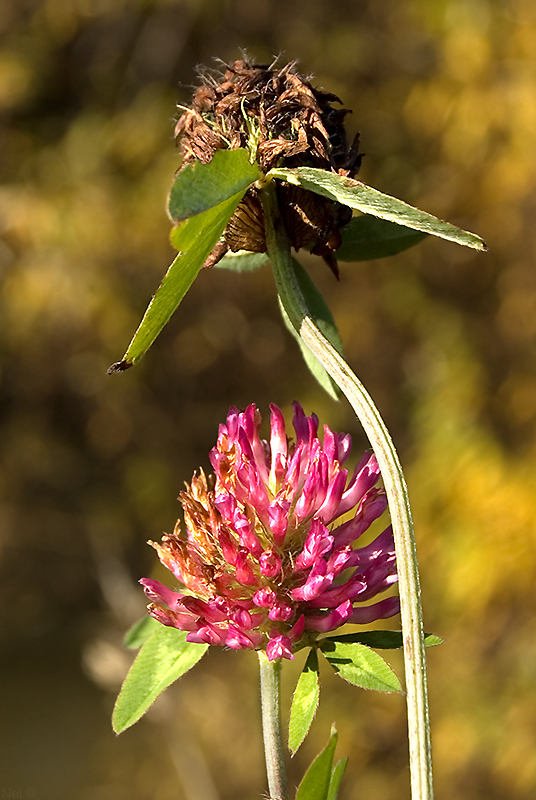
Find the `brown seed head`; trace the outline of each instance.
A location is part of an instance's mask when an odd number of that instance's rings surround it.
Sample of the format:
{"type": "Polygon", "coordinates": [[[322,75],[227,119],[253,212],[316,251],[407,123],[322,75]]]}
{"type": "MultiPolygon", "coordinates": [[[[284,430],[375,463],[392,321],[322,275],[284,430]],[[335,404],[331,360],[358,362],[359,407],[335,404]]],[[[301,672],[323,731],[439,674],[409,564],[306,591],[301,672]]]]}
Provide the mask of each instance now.
{"type": "MultiPolygon", "coordinates": [[[[208,71],[201,73],[202,85],[195,91],[191,107],[185,110],[176,125],[175,132],[180,139],[184,165],[195,160],[208,164],[218,149],[248,148],[264,174],[275,166],[289,167],[310,166],[333,172],[345,177],[353,177],[360,167],[359,135],[349,147],[343,123],[348,109],[332,107],[332,102],[341,102],[337,96],[316,88],[296,73],[294,61],[279,69],[274,66],[255,65],[243,60],[237,60],[216,77],[208,71]]],[[[283,182],[278,185],[280,204],[291,243],[296,250],[305,247],[322,256],[337,275],[337,266],[334,253],[340,245],[340,229],[350,221],[351,211],[344,206],[298,187],[283,182]]],[[[229,250],[266,251],[263,210],[255,187],[250,187],[228,224],[223,236],[204,266],[212,266],[229,250]]]]}

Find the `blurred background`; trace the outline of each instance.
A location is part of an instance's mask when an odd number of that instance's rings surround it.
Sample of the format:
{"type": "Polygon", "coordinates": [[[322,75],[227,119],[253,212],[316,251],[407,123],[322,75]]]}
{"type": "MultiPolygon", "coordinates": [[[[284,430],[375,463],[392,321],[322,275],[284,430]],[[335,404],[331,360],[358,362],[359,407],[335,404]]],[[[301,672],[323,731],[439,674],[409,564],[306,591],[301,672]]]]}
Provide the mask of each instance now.
{"type": "MultiPolygon", "coordinates": [[[[213,650],[133,728],[116,738],[109,723],[113,702],[133,655],[120,646],[124,630],[145,612],[138,577],[157,574],[156,556],[144,542],[172,529],[180,508],[175,496],[198,466],[208,467],[208,453],[229,405],[278,403],[288,415],[294,398],[337,430],[352,432],[357,456],[366,443],[346,402],[332,403],[310,376],[280,319],[269,269],[241,275],[216,270],[202,273],[152,350],[134,370],[109,378],[105,369],[120,358],[172,257],[164,206],[179,159],[172,135],[177,103],[189,103],[197,65],[236,59],[243,47],[261,64],[281,52],[353,110],[347,128],[362,133],[363,181],[483,236],[490,249],[483,255],[434,239],[391,259],[342,266],[339,283],[320,260],[301,254],[339,323],[348,360],[374,397],[394,437],[407,472],[417,531],[426,627],[446,640],[428,653],[437,798],[533,799],[536,791],[536,356],[536,188],[536,7],[532,0],[292,0],[3,0],[0,4],[0,283],[0,429],[1,652],[3,796],[58,800],[250,800],[265,791],[255,660],[250,654],[213,650]]],[[[358,691],[323,670],[321,707],[309,738],[290,766],[294,784],[338,722],[338,756],[351,756],[340,800],[409,798],[404,698],[358,691]]],[[[285,708],[302,663],[285,668],[285,708]]],[[[402,672],[397,653],[389,661],[402,672]]]]}

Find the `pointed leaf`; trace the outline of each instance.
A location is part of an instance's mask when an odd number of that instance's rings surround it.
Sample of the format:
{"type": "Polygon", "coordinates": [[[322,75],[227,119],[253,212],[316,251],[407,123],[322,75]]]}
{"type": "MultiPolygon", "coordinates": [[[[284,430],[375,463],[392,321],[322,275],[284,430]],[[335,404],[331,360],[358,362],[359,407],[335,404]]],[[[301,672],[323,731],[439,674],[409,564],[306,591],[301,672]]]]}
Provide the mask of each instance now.
{"type": "Polygon", "coordinates": [[[246,251],[239,251],[235,253],[230,252],[219,261],[215,266],[216,268],[232,270],[240,272],[251,271],[259,268],[266,264],[269,260],[267,255],[263,253],[257,253],[246,251]]]}
{"type": "Polygon", "coordinates": [[[345,758],[338,761],[336,765],[333,769],[327,800],[337,800],[339,788],[348,762],[348,758],[345,758]]]}
{"type": "MultiPolygon", "coordinates": [[[[342,344],[339,333],[329,308],[320,292],[300,263],[293,259],[293,264],[298,284],[307,303],[311,316],[322,332],[339,353],[343,352],[342,344]]],[[[279,298],[280,309],[286,326],[290,332],[297,340],[307,365],[314,377],[333,399],[340,399],[340,389],[324,368],[308,348],[292,325],[280,297],[279,298]]]]}
{"type": "Polygon", "coordinates": [[[274,167],[266,177],[281,179],[368,214],[417,230],[427,233],[479,250],[485,250],[486,246],[480,237],[413,207],[398,199],[382,193],[358,181],[319,169],[310,167],[300,167],[292,169],[274,167]]]}
{"type": "Polygon", "coordinates": [[[354,217],[341,231],[342,237],[342,243],[335,255],[338,261],[350,262],[355,261],[364,261],[391,256],[401,252],[413,246],[423,240],[427,234],[366,214],[354,217]]]}
{"type": "Polygon", "coordinates": [[[113,711],[112,724],[115,732],[120,733],[132,725],[144,714],[160,693],[197,663],[207,650],[208,645],[190,643],[186,642],[187,633],[170,627],[161,626],[147,640],[138,654],[124,682],[113,711]]]}
{"type": "Polygon", "coordinates": [[[150,615],[146,615],[132,626],[125,635],[123,641],[124,646],[131,649],[137,649],[141,647],[151,634],[161,627],[161,623],[160,623],[150,615]]]}
{"type": "Polygon", "coordinates": [[[223,232],[230,217],[245,192],[240,192],[219,205],[195,216],[182,223],[172,233],[172,243],[180,251],[168,270],[159,288],[151,301],[122,361],[111,366],[108,371],[110,375],[125,370],[137,363],[151,346],[178,306],[223,232]]]}
{"type": "Polygon", "coordinates": [[[338,735],[334,727],[332,727],[330,739],[328,744],[324,750],[315,758],[302,780],[298,788],[296,796],[296,800],[328,800],[332,775],[334,752],[336,747],[338,735]]]}
{"type": "Polygon", "coordinates": [[[248,150],[243,149],[216,151],[210,163],[193,162],[185,165],[178,173],[170,192],[168,203],[168,212],[171,219],[176,222],[184,220],[212,208],[247,188],[261,176],[259,168],[250,162],[248,150]]]}
{"type": "Polygon", "coordinates": [[[299,679],[293,696],[290,715],[288,747],[292,755],[296,753],[307,735],[317,710],[319,699],[319,676],[318,657],[315,649],[311,649],[299,679]]]}
{"type": "Polygon", "coordinates": [[[326,658],[339,676],[356,686],[367,689],[373,689],[379,691],[398,692],[402,690],[399,680],[391,668],[378,653],[366,646],[358,643],[341,643],[326,639],[321,642],[320,647],[326,658]]]}
{"type": "MultiPolygon", "coordinates": [[[[402,649],[403,645],[402,631],[379,630],[356,633],[335,635],[322,640],[324,642],[329,641],[343,643],[360,643],[376,649],[402,649]]],[[[443,640],[439,637],[435,635],[425,633],[425,646],[429,647],[441,644],[443,640]]]]}

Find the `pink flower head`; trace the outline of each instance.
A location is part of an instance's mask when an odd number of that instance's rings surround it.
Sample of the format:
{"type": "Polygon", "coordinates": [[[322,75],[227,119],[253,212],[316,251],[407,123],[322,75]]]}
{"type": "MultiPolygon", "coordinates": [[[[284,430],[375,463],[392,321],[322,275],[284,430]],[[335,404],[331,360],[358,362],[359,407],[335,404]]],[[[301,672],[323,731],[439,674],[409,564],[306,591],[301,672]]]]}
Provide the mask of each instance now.
{"type": "Polygon", "coordinates": [[[393,538],[390,526],[373,541],[360,549],[353,544],[386,509],[385,492],[376,486],[381,476],[375,456],[366,452],[350,478],[344,466],[351,449],[351,436],[334,433],[325,425],[323,443],[318,437],[318,418],[314,415],[307,417],[299,404],[294,402],[295,442],[288,439],[280,408],[272,404],[270,442],[260,439],[261,416],[253,403],[244,412],[231,407],[225,424],[220,426],[217,443],[209,455],[215,474],[207,479],[202,470],[179,497],[184,511],[186,537],[181,536],[178,522],[173,534],[164,536],[160,545],[150,541],[162,562],[181,584],[181,592],[175,592],[155,580],[141,579],[150,602],[149,613],[165,625],[188,631],[187,641],[223,645],[236,649],[265,649],[270,660],[293,657],[293,648],[306,637],[308,642],[347,623],[363,624],[399,613],[398,597],[388,597],[370,605],[369,601],[390,588],[397,578],[393,538]],[[352,517],[341,523],[339,517],[352,511],[352,517]]]}

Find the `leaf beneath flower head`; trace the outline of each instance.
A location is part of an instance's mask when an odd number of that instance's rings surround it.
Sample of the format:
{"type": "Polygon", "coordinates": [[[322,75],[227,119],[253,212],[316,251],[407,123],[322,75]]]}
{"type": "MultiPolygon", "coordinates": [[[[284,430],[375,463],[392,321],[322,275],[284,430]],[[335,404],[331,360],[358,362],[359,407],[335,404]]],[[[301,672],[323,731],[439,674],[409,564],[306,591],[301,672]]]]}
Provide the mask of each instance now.
{"type": "MultiPolygon", "coordinates": [[[[337,351],[342,355],[343,348],[339,333],[330,310],[320,292],[302,266],[296,260],[292,259],[295,272],[298,283],[309,310],[312,319],[337,351]]],[[[286,327],[298,342],[304,359],[312,374],[331,397],[337,400],[340,396],[340,389],[320,363],[305,344],[291,323],[280,296],[279,298],[280,308],[286,327]]]]}
{"type": "Polygon", "coordinates": [[[136,722],[163,691],[172,683],[194,666],[206,652],[208,645],[191,643],[186,642],[186,632],[162,625],[147,640],[138,654],[125,680],[115,705],[112,720],[113,731],[120,733],[136,722]]]}
{"type": "Polygon", "coordinates": [[[292,756],[296,753],[307,735],[317,710],[319,698],[318,655],[315,649],[311,649],[299,679],[293,696],[290,715],[288,745],[292,756]]]}
{"type": "Polygon", "coordinates": [[[354,218],[341,230],[342,238],[342,244],[335,253],[335,257],[339,261],[347,262],[371,260],[391,256],[401,252],[415,245],[424,239],[427,234],[373,216],[369,214],[363,214],[354,218]]]}
{"type": "Polygon", "coordinates": [[[188,163],[178,173],[171,189],[168,201],[168,213],[173,222],[182,221],[216,206],[241,191],[245,190],[255,181],[262,177],[259,168],[250,162],[248,150],[240,149],[216,151],[211,161],[206,164],[199,162],[188,163]]]}
{"type": "Polygon", "coordinates": [[[358,643],[337,642],[329,639],[323,639],[319,646],[326,658],[339,676],[358,687],[380,691],[398,692],[402,690],[399,680],[391,668],[379,654],[365,645],[358,643]]]}
{"type": "Polygon", "coordinates": [[[137,649],[141,647],[149,637],[153,633],[162,626],[155,618],[147,614],[147,615],[134,624],[127,632],[124,637],[123,642],[124,646],[130,649],[137,649]]]}
{"type": "Polygon", "coordinates": [[[178,306],[189,289],[213,248],[222,234],[230,218],[244,194],[244,189],[217,206],[188,219],[173,230],[171,238],[179,253],[169,268],[159,288],[151,301],[122,361],[111,366],[108,371],[111,375],[123,371],[137,363],[151,346],[178,306]]]}
{"type": "Polygon", "coordinates": [[[327,800],[337,800],[339,788],[348,762],[348,758],[344,758],[339,760],[333,769],[328,793],[327,800]]]}
{"type": "MultiPolygon", "coordinates": [[[[402,631],[382,630],[376,630],[357,633],[335,635],[322,640],[324,642],[329,641],[343,643],[359,643],[375,649],[402,649],[403,645],[402,631]]],[[[426,647],[435,646],[441,644],[443,640],[437,635],[424,633],[424,642],[426,647]]]]}
{"type": "Polygon", "coordinates": [[[441,220],[398,199],[380,192],[358,181],[319,169],[310,167],[291,168],[273,168],[266,177],[284,180],[370,215],[394,222],[400,225],[433,235],[479,250],[485,250],[486,246],[482,239],[474,234],[463,230],[447,222],[441,220]]]}
{"type": "Polygon", "coordinates": [[[338,737],[336,730],[332,727],[329,743],[326,747],[313,761],[299,785],[296,796],[296,800],[336,800],[339,785],[346,763],[346,759],[342,764],[342,770],[340,761],[333,769],[333,759],[338,737]]]}

